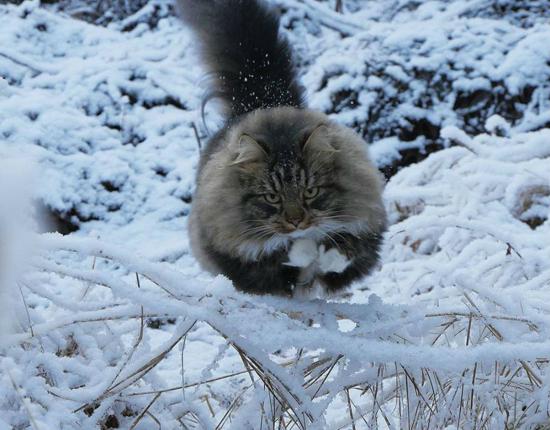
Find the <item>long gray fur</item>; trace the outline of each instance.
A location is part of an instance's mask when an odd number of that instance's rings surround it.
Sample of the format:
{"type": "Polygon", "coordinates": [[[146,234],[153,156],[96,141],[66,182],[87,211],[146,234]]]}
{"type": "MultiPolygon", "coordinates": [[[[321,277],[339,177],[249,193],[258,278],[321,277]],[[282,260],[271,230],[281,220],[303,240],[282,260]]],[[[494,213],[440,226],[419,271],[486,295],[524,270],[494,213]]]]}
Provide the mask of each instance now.
{"type": "Polygon", "coordinates": [[[290,295],[307,279],[306,288],[316,283],[329,291],[339,290],[369,273],[379,260],[379,250],[387,223],[382,199],[383,179],[369,158],[365,142],[353,131],[335,123],[323,114],[303,107],[303,94],[297,80],[288,43],[279,35],[277,15],[259,0],[178,0],[184,20],[196,32],[207,69],[214,76],[210,96],[222,97],[226,108],[226,124],[210,139],[202,152],[197,179],[197,187],[189,220],[189,233],[193,253],[203,268],[215,274],[225,274],[240,289],[248,292],[290,295]],[[290,261],[290,252],[299,240],[307,240],[322,252],[334,250],[347,261],[345,268],[325,270],[318,264],[302,267],[290,261]]]}
{"type": "Polygon", "coordinates": [[[212,78],[211,88],[206,100],[219,97],[224,102],[227,118],[233,118],[261,108],[281,106],[302,106],[303,92],[297,81],[289,45],[279,34],[279,19],[276,13],[264,4],[254,0],[179,0],[179,10],[183,19],[197,34],[203,59],[212,78]]]}

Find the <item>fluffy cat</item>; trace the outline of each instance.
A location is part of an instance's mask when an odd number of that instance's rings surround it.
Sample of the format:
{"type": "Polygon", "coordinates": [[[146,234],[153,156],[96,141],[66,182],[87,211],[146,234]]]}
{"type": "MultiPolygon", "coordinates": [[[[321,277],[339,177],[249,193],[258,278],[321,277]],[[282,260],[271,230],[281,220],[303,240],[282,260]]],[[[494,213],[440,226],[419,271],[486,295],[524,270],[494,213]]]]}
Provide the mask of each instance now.
{"type": "Polygon", "coordinates": [[[196,33],[203,59],[212,77],[211,90],[207,98],[219,98],[223,102],[226,124],[208,142],[201,155],[197,179],[197,186],[189,222],[189,232],[193,253],[203,267],[213,273],[227,275],[238,289],[252,293],[291,295],[297,289],[319,284],[329,291],[337,290],[366,275],[378,261],[378,252],[386,225],[386,216],[382,200],[383,180],[369,158],[365,142],[350,129],[335,123],[323,114],[304,107],[304,94],[298,83],[288,44],[279,34],[278,16],[259,0],[178,0],[182,18],[196,33]]]}

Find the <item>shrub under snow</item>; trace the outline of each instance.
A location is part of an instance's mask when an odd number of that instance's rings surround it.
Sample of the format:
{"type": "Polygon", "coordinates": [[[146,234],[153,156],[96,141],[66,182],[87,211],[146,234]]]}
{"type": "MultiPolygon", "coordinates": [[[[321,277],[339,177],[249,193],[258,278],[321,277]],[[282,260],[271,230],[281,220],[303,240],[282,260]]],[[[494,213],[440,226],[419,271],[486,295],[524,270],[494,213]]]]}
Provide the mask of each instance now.
{"type": "MultiPolygon", "coordinates": [[[[206,134],[199,115],[201,68],[196,64],[191,39],[164,3],[152,1],[133,15],[134,9],[90,24],[67,16],[76,3],[61,2],[41,8],[34,2],[0,6],[0,158],[15,157],[36,162],[35,195],[65,227],[77,231],[70,236],[39,235],[28,246],[27,270],[11,285],[14,333],[0,335],[0,428],[71,429],[232,428],[236,429],[291,428],[324,429],[411,428],[535,428],[548,422],[550,375],[550,292],[550,132],[549,125],[550,32],[543,1],[344,1],[344,14],[333,12],[333,2],[276,0],[283,11],[283,23],[296,50],[311,104],[364,134],[379,165],[390,177],[385,196],[392,224],[386,237],[381,268],[349,292],[326,300],[296,300],[250,296],[236,292],[228,280],[202,273],[190,255],[185,229],[199,147],[206,134]],[[410,164],[438,149],[418,164],[410,164]]],[[[5,210],[9,187],[0,187],[1,215],[5,210]]],[[[217,119],[208,108],[206,121],[211,127],[217,119]]],[[[18,247],[12,238],[2,246],[18,247]]]]}

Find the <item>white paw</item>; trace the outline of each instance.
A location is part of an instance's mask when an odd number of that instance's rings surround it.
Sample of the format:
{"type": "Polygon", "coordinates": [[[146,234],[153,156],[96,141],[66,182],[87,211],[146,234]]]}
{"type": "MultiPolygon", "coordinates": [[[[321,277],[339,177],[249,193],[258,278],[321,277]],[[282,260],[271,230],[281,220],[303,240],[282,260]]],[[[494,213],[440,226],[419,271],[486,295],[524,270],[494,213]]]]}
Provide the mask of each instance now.
{"type": "Polygon", "coordinates": [[[341,273],[348,267],[351,262],[344,255],[340,253],[337,249],[333,248],[325,252],[324,246],[321,246],[319,250],[320,253],[319,258],[319,268],[322,273],[332,272],[341,273]]]}
{"type": "Polygon", "coordinates": [[[288,255],[289,261],[285,264],[294,267],[308,267],[317,259],[319,254],[317,248],[315,241],[308,239],[300,239],[295,241],[292,245],[288,255]]]}

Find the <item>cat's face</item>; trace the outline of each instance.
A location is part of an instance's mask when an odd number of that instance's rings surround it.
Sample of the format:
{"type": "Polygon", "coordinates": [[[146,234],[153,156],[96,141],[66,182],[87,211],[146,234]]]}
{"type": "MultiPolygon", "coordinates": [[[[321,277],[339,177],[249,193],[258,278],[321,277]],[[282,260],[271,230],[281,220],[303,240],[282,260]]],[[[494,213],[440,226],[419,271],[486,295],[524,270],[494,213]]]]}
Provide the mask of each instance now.
{"type": "Polygon", "coordinates": [[[345,182],[341,180],[344,175],[337,156],[339,151],[333,145],[329,127],[321,122],[285,130],[265,128],[262,133],[241,134],[232,164],[238,173],[241,190],[241,218],[244,225],[245,236],[260,241],[265,241],[277,236],[299,237],[304,236],[321,236],[361,220],[355,213],[353,199],[353,190],[346,189],[345,182]]]}
{"type": "Polygon", "coordinates": [[[243,196],[242,201],[242,212],[247,224],[256,229],[258,233],[267,236],[274,233],[283,234],[296,234],[300,231],[309,229],[313,227],[322,228],[325,222],[336,217],[342,210],[339,197],[337,193],[337,186],[331,178],[334,167],[329,159],[322,165],[311,163],[306,154],[300,154],[295,158],[278,155],[270,158],[268,154],[266,161],[244,169],[240,173],[243,196]]]}
{"type": "Polygon", "coordinates": [[[335,239],[345,232],[356,235],[366,231],[379,232],[385,227],[385,212],[381,197],[383,183],[377,169],[368,158],[365,142],[351,130],[333,123],[324,114],[296,108],[273,108],[254,112],[231,126],[218,140],[220,150],[209,154],[199,178],[200,191],[195,197],[193,214],[199,218],[210,241],[219,249],[235,251],[245,258],[253,259],[289,245],[294,238],[305,237],[316,240],[335,239]]]}

